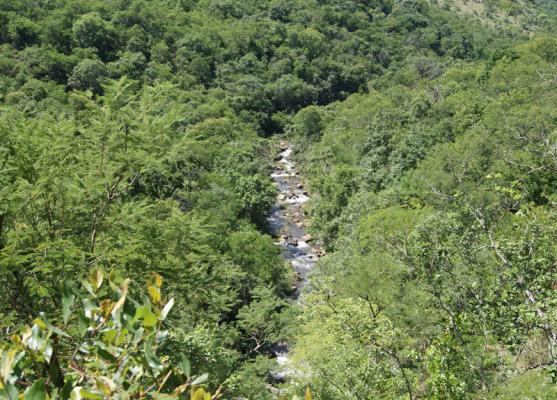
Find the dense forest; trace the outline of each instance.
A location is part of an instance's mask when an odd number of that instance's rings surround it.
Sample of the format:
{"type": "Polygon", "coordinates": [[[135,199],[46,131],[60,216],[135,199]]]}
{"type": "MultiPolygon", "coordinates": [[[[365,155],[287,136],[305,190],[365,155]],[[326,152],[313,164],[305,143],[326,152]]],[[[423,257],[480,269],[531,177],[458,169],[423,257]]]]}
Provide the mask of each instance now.
{"type": "Polygon", "coordinates": [[[0,0],[0,399],[180,399],[557,399],[557,210],[557,32],[557,3],[549,0],[0,0]],[[313,269],[298,301],[291,300],[298,278],[271,233],[267,218],[279,192],[270,176],[280,141],[293,143],[294,156],[311,199],[304,208],[309,233],[326,252],[313,269]],[[290,374],[277,380],[276,343],[288,343],[290,374]]]}

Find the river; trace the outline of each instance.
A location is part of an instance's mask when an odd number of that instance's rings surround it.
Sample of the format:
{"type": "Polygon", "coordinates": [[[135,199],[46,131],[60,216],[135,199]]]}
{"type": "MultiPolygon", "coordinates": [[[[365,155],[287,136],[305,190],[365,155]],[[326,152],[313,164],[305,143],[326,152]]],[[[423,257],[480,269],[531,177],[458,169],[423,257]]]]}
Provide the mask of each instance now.
{"type": "MultiPolygon", "coordinates": [[[[314,243],[311,236],[305,230],[305,220],[302,206],[309,200],[309,196],[299,176],[295,162],[291,160],[293,146],[286,142],[280,142],[281,151],[276,158],[271,176],[279,190],[277,201],[273,207],[267,219],[270,227],[271,234],[278,240],[277,244],[281,247],[283,257],[291,266],[297,274],[296,287],[287,299],[292,302],[299,302],[303,287],[307,282],[308,274],[318,259],[324,253],[314,243]]],[[[273,376],[274,380],[283,381],[296,372],[289,366],[288,349],[287,343],[278,343],[273,350],[277,358],[279,369],[273,376]]]]}

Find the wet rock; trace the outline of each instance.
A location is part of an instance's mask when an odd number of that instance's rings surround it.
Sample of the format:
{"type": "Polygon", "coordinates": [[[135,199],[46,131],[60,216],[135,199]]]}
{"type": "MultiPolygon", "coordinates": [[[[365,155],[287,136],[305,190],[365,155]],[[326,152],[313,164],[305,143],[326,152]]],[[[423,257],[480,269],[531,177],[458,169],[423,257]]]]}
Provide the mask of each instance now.
{"type": "Polygon", "coordinates": [[[287,290],[287,294],[290,295],[291,295],[295,294],[298,289],[296,285],[291,285],[287,290]]]}
{"type": "Polygon", "coordinates": [[[294,246],[298,246],[298,240],[295,238],[291,238],[287,239],[287,244],[290,245],[294,246]]]}
{"type": "Polygon", "coordinates": [[[319,258],[323,257],[326,254],[324,250],[320,248],[315,248],[314,251],[315,256],[317,256],[319,258]]]}
{"type": "Polygon", "coordinates": [[[299,184],[298,182],[296,186],[297,188],[298,189],[303,189],[304,186],[303,183],[299,182],[299,184]]]}
{"type": "Polygon", "coordinates": [[[283,159],[283,156],[280,154],[274,157],[274,161],[279,161],[283,159]]]}

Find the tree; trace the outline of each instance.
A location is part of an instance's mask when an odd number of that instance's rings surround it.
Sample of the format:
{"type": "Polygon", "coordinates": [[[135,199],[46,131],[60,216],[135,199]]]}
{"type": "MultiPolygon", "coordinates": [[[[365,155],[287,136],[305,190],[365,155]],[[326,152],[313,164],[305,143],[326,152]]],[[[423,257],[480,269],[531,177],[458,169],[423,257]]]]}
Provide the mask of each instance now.
{"type": "Polygon", "coordinates": [[[118,47],[118,37],[117,32],[113,25],[109,22],[104,20],[96,11],[82,15],[73,25],[72,29],[74,41],[81,47],[92,47],[96,49],[101,59],[106,61],[112,58],[114,50],[118,47]]]}
{"type": "Polygon", "coordinates": [[[102,86],[108,77],[108,68],[101,60],[85,59],[78,63],[73,70],[68,80],[68,86],[74,89],[81,90],[90,90],[96,94],[102,94],[103,90],[102,86]]]}
{"type": "Polygon", "coordinates": [[[314,106],[309,106],[299,111],[293,119],[292,122],[292,130],[295,135],[300,135],[311,140],[318,140],[320,137],[325,126],[324,116],[322,110],[314,106]]]}
{"type": "Polygon", "coordinates": [[[18,16],[10,19],[8,26],[8,34],[10,39],[13,43],[15,47],[21,49],[27,46],[30,46],[36,43],[39,37],[40,30],[38,25],[33,21],[23,16],[18,16]]]}

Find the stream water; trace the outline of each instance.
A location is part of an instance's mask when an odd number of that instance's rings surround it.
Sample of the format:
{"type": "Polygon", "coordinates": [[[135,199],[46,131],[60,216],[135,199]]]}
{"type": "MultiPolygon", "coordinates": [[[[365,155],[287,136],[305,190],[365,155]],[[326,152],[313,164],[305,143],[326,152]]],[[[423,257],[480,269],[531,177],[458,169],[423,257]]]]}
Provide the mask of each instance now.
{"type": "MultiPolygon", "coordinates": [[[[281,247],[283,258],[290,264],[297,275],[296,287],[287,299],[292,302],[298,302],[303,288],[307,281],[308,273],[323,254],[317,246],[312,245],[313,241],[311,236],[305,230],[303,204],[309,200],[308,195],[300,178],[295,164],[290,157],[293,150],[292,145],[282,141],[280,145],[281,151],[275,160],[272,177],[279,190],[277,201],[273,207],[267,219],[269,224],[271,233],[277,240],[277,244],[281,247]]],[[[273,350],[277,358],[279,369],[273,376],[274,380],[283,381],[296,372],[289,367],[288,348],[287,343],[277,343],[273,350]]]]}

